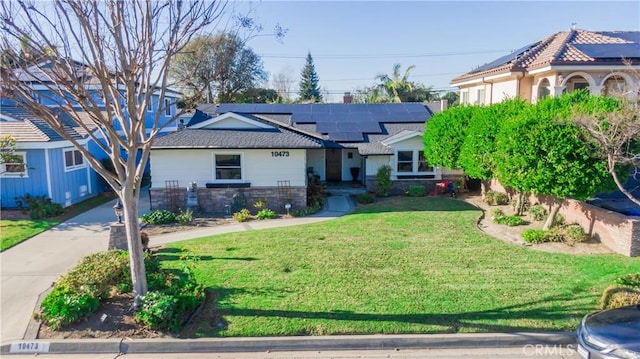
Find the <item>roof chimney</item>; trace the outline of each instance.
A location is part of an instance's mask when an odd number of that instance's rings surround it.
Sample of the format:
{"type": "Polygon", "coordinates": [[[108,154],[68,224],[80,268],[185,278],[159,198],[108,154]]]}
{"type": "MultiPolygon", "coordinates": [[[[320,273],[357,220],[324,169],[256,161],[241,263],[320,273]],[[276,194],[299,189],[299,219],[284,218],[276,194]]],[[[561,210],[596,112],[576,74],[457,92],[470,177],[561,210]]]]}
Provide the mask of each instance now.
{"type": "Polygon", "coordinates": [[[353,99],[353,97],[350,92],[345,92],[343,98],[343,103],[348,104],[352,103],[353,99]]]}

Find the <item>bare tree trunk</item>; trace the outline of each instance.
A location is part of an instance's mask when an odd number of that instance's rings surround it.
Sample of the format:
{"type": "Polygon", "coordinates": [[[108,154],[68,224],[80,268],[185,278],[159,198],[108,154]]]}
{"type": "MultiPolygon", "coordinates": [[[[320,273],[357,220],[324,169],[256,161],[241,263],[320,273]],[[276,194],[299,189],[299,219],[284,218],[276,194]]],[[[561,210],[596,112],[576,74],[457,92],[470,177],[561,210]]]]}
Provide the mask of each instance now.
{"type": "Polygon", "coordinates": [[[620,191],[631,201],[636,204],[640,206],[640,200],[634,197],[631,192],[630,192],[624,188],[624,185],[620,180],[615,170],[615,163],[616,163],[612,156],[608,156],[609,169],[609,173],[611,174],[614,181],[620,191]]]}
{"type": "Polygon", "coordinates": [[[561,205],[559,202],[558,204],[554,204],[551,206],[549,214],[546,221],[543,227],[544,230],[548,230],[553,226],[554,220],[560,209],[561,205]]]}
{"type": "Polygon", "coordinates": [[[131,276],[134,292],[134,301],[132,309],[137,309],[139,305],[139,298],[147,293],[147,285],[142,244],[141,245],[138,217],[138,206],[139,200],[137,191],[130,189],[124,189],[121,194],[121,200],[123,207],[124,221],[128,244],[131,276]]]}
{"type": "Polygon", "coordinates": [[[517,195],[516,209],[516,213],[518,216],[522,216],[524,212],[525,200],[525,193],[520,191],[519,191],[517,195]]]}

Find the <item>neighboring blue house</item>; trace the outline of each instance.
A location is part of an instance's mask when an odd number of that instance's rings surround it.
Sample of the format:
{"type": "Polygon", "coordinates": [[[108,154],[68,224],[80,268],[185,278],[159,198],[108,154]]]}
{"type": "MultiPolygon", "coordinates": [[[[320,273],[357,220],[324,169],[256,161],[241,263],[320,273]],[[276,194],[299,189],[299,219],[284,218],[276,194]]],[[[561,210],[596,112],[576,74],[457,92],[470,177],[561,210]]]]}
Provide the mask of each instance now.
{"type": "MultiPolygon", "coordinates": [[[[65,207],[72,205],[97,195],[107,189],[105,181],[89,165],[80,152],[68,141],[63,138],[41,119],[31,114],[18,103],[5,98],[0,98],[0,136],[11,135],[17,140],[16,155],[21,156],[25,165],[0,164],[0,208],[17,208],[16,199],[27,194],[34,195],[44,195],[65,207]]],[[[60,110],[60,106],[45,86],[39,85],[42,79],[27,78],[23,76],[21,80],[32,83],[35,90],[42,95],[43,103],[60,113],[60,118],[69,134],[81,143],[97,158],[107,157],[84,128],[78,126],[60,110]]],[[[181,93],[167,90],[161,120],[170,121],[176,114],[177,109],[175,104],[181,93]]],[[[154,95],[152,105],[147,113],[145,125],[149,129],[152,125],[159,96],[154,95]]],[[[177,124],[174,120],[170,125],[163,129],[164,134],[177,130],[177,124]]],[[[96,129],[87,112],[85,123],[92,132],[96,129]]],[[[95,92],[94,100],[98,98],[98,92],[95,92]]]]}

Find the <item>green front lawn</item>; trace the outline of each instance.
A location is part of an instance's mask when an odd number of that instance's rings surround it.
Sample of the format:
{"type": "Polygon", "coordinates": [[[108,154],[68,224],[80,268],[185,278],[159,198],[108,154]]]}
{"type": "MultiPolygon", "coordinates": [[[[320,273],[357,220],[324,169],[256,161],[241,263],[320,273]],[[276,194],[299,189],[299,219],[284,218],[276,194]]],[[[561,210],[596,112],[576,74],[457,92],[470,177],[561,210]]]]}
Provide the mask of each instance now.
{"type": "Polygon", "coordinates": [[[1,239],[0,248],[0,252],[12,247],[24,241],[69,219],[88,210],[115,199],[115,195],[101,195],[84,201],[75,205],[65,208],[62,215],[50,219],[42,220],[0,220],[0,235],[1,239]]]}
{"type": "Polygon", "coordinates": [[[173,243],[159,252],[164,266],[170,268],[192,266],[198,279],[217,300],[201,313],[216,314],[216,318],[200,321],[195,336],[246,336],[411,333],[497,332],[574,330],[585,313],[596,309],[600,294],[614,279],[626,273],[640,271],[640,259],[613,255],[578,256],[543,252],[502,242],[484,234],[477,229],[476,222],[481,212],[465,202],[444,198],[414,198],[400,197],[360,208],[356,213],[318,224],[231,234],[173,243]]]}

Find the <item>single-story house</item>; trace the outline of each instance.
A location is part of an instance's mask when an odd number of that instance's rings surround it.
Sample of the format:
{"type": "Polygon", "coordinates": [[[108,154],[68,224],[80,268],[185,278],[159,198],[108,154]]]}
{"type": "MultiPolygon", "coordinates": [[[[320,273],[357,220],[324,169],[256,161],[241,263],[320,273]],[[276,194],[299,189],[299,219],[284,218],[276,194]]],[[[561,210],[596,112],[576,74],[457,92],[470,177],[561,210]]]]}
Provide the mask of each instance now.
{"type": "Polygon", "coordinates": [[[239,190],[250,200],[267,199],[274,209],[281,210],[287,201],[297,208],[307,207],[306,196],[307,184],[312,177],[329,182],[345,181],[358,183],[371,190],[376,189],[375,176],[380,166],[389,165],[392,170],[392,191],[397,193],[416,183],[431,188],[444,177],[455,173],[431,166],[424,159],[423,135],[425,124],[433,114],[432,109],[420,103],[380,104],[363,104],[337,103],[332,104],[209,104],[200,106],[184,129],[156,138],[151,148],[151,200],[153,209],[175,206],[184,208],[186,201],[186,190],[194,182],[198,189],[198,202],[203,211],[222,212],[239,190]]]}
{"type": "Polygon", "coordinates": [[[578,29],[556,33],[550,36],[476,68],[469,72],[456,77],[451,81],[451,85],[459,87],[460,103],[477,105],[498,103],[508,98],[518,97],[532,103],[547,96],[552,96],[580,89],[587,88],[594,94],[613,94],[620,91],[631,97],[638,96],[640,88],[640,31],[591,31],[578,29]]]}

